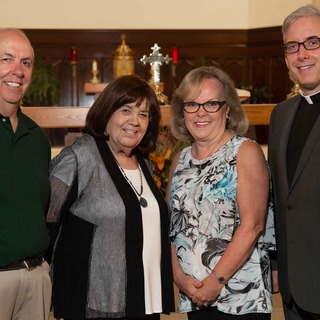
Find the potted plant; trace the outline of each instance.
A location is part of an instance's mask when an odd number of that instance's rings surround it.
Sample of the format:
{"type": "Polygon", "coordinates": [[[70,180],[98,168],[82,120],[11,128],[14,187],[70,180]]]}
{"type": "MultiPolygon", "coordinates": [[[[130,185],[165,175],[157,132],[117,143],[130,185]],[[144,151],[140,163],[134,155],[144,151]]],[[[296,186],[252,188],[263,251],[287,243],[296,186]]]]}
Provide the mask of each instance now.
{"type": "Polygon", "coordinates": [[[42,62],[40,58],[36,58],[35,61],[32,80],[32,83],[29,89],[23,99],[23,106],[43,106],[58,105],[60,96],[59,85],[59,80],[54,74],[52,67],[45,66],[42,62]]]}

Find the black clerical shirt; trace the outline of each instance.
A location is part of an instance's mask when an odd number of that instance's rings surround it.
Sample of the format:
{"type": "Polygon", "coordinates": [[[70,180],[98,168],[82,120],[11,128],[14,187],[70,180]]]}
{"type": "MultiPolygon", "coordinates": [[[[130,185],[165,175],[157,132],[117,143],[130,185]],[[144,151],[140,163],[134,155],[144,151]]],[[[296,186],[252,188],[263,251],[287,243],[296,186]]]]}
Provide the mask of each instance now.
{"type": "Polygon", "coordinates": [[[314,103],[310,105],[304,97],[303,97],[301,102],[296,113],[290,133],[287,148],[286,155],[287,173],[289,186],[291,185],[295,172],[297,166],[303,149],[306,141],[320,113],[320,93],[310,97],[314,103]]]}

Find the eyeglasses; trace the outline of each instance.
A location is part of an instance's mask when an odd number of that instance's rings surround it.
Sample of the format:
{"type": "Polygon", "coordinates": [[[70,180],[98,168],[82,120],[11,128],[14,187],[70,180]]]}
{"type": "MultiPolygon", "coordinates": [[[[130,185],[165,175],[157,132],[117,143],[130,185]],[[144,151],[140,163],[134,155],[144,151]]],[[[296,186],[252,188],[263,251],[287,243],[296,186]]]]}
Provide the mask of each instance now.
{"type": "Polygon", "coordinates": [[[183,105],[182,103],[184,110],[188,113],[196,113],[200,108],[202,106],[206,112],[210,113],[214,113],[218,111],[226,102],[227,101],[217,101],[209,100],[209,101],[202,103],[198,103],[193,101],[187,102],[183,102],[183,105]]]}
{"type": "Polygon", "coordinates": [[[287,54],[295,53],[299,51],[301,45],[303,45],[306,50],[314,50],[319,48],[320,46],[320,38],[314,37],[315,38],[310,38],[302,42],[297,42],[293,41],[287,42],[287,43],[283,45],[284,51],[287,54]]]}

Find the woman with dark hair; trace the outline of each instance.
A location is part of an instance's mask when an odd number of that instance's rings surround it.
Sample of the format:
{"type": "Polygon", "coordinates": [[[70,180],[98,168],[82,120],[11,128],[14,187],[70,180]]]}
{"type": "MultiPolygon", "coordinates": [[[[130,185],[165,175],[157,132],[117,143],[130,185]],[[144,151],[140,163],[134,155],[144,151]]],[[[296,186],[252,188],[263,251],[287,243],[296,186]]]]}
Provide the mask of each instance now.
{"type": "Polygon", "coordinates": [[[88,113],[83,135],[73,145],[66,147],[50,164],[50,179],[52,191],[47,221],[52,240],[55,244],[52,263],[54,317],[58,318],[71,319],[107,319],[111,318],[159,320],[161,313],[169,313],[174,310],[170,247],[168,235],[169,219],[166,202],[153,179],[148,159],[148,153],[154,149],[158,133],[160,120],[160,108],[155,94],[146,81],[136,76],[123,76],[111,82],[98,97],[88,113]]]}
{"type": "Polygon", "coordinates": [[[266,225],[269,193],[269,173],[262,150],[257,143],[243,136],[248,127],[248,122],[242,108],[233,83],[228,75],[217,67],[202,67],[190,71],[185,77],[177,90],[172,100],[173,117],[172,130],[177,139],[191,140],[192,144],[177,154],[172,163],[168,186],[168,200],[171,206],[171,229],[173,270],[174,280],[180,291],[179,310],[188,314],[189,320],[217,320],[236,319],[269,320],[272,313],[270,268],[268,250],[274,248],[273,211],[268,216],[268,229],[266,225]]]}

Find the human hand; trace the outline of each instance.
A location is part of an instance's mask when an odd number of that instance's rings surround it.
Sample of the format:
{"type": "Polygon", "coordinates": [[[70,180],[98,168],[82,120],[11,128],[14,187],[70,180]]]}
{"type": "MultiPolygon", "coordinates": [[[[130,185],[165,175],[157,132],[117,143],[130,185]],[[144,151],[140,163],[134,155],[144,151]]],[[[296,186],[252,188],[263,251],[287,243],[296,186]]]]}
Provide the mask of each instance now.
{"type": "Polygon", "coordinates": [[[176,278],[175,279],[175,283],[181,292],[182,292],[186,295],[191,299],[192,299],[194,295],[197,290],[198,289],[202,287],[202,282],[188,275],[184,274],[183,274],[176,278]]]}
{"type": "Polygon", "coordinates": [[[192,296],[192,301],[200,307],[210,305],[215,302],[220,293],[221,289],[222,289],[223,285],[219,283],[214,275],[210,274],[206,278],[202,280],[202,286],[198,288],[197,289],[193,297],[192,296]]]}

